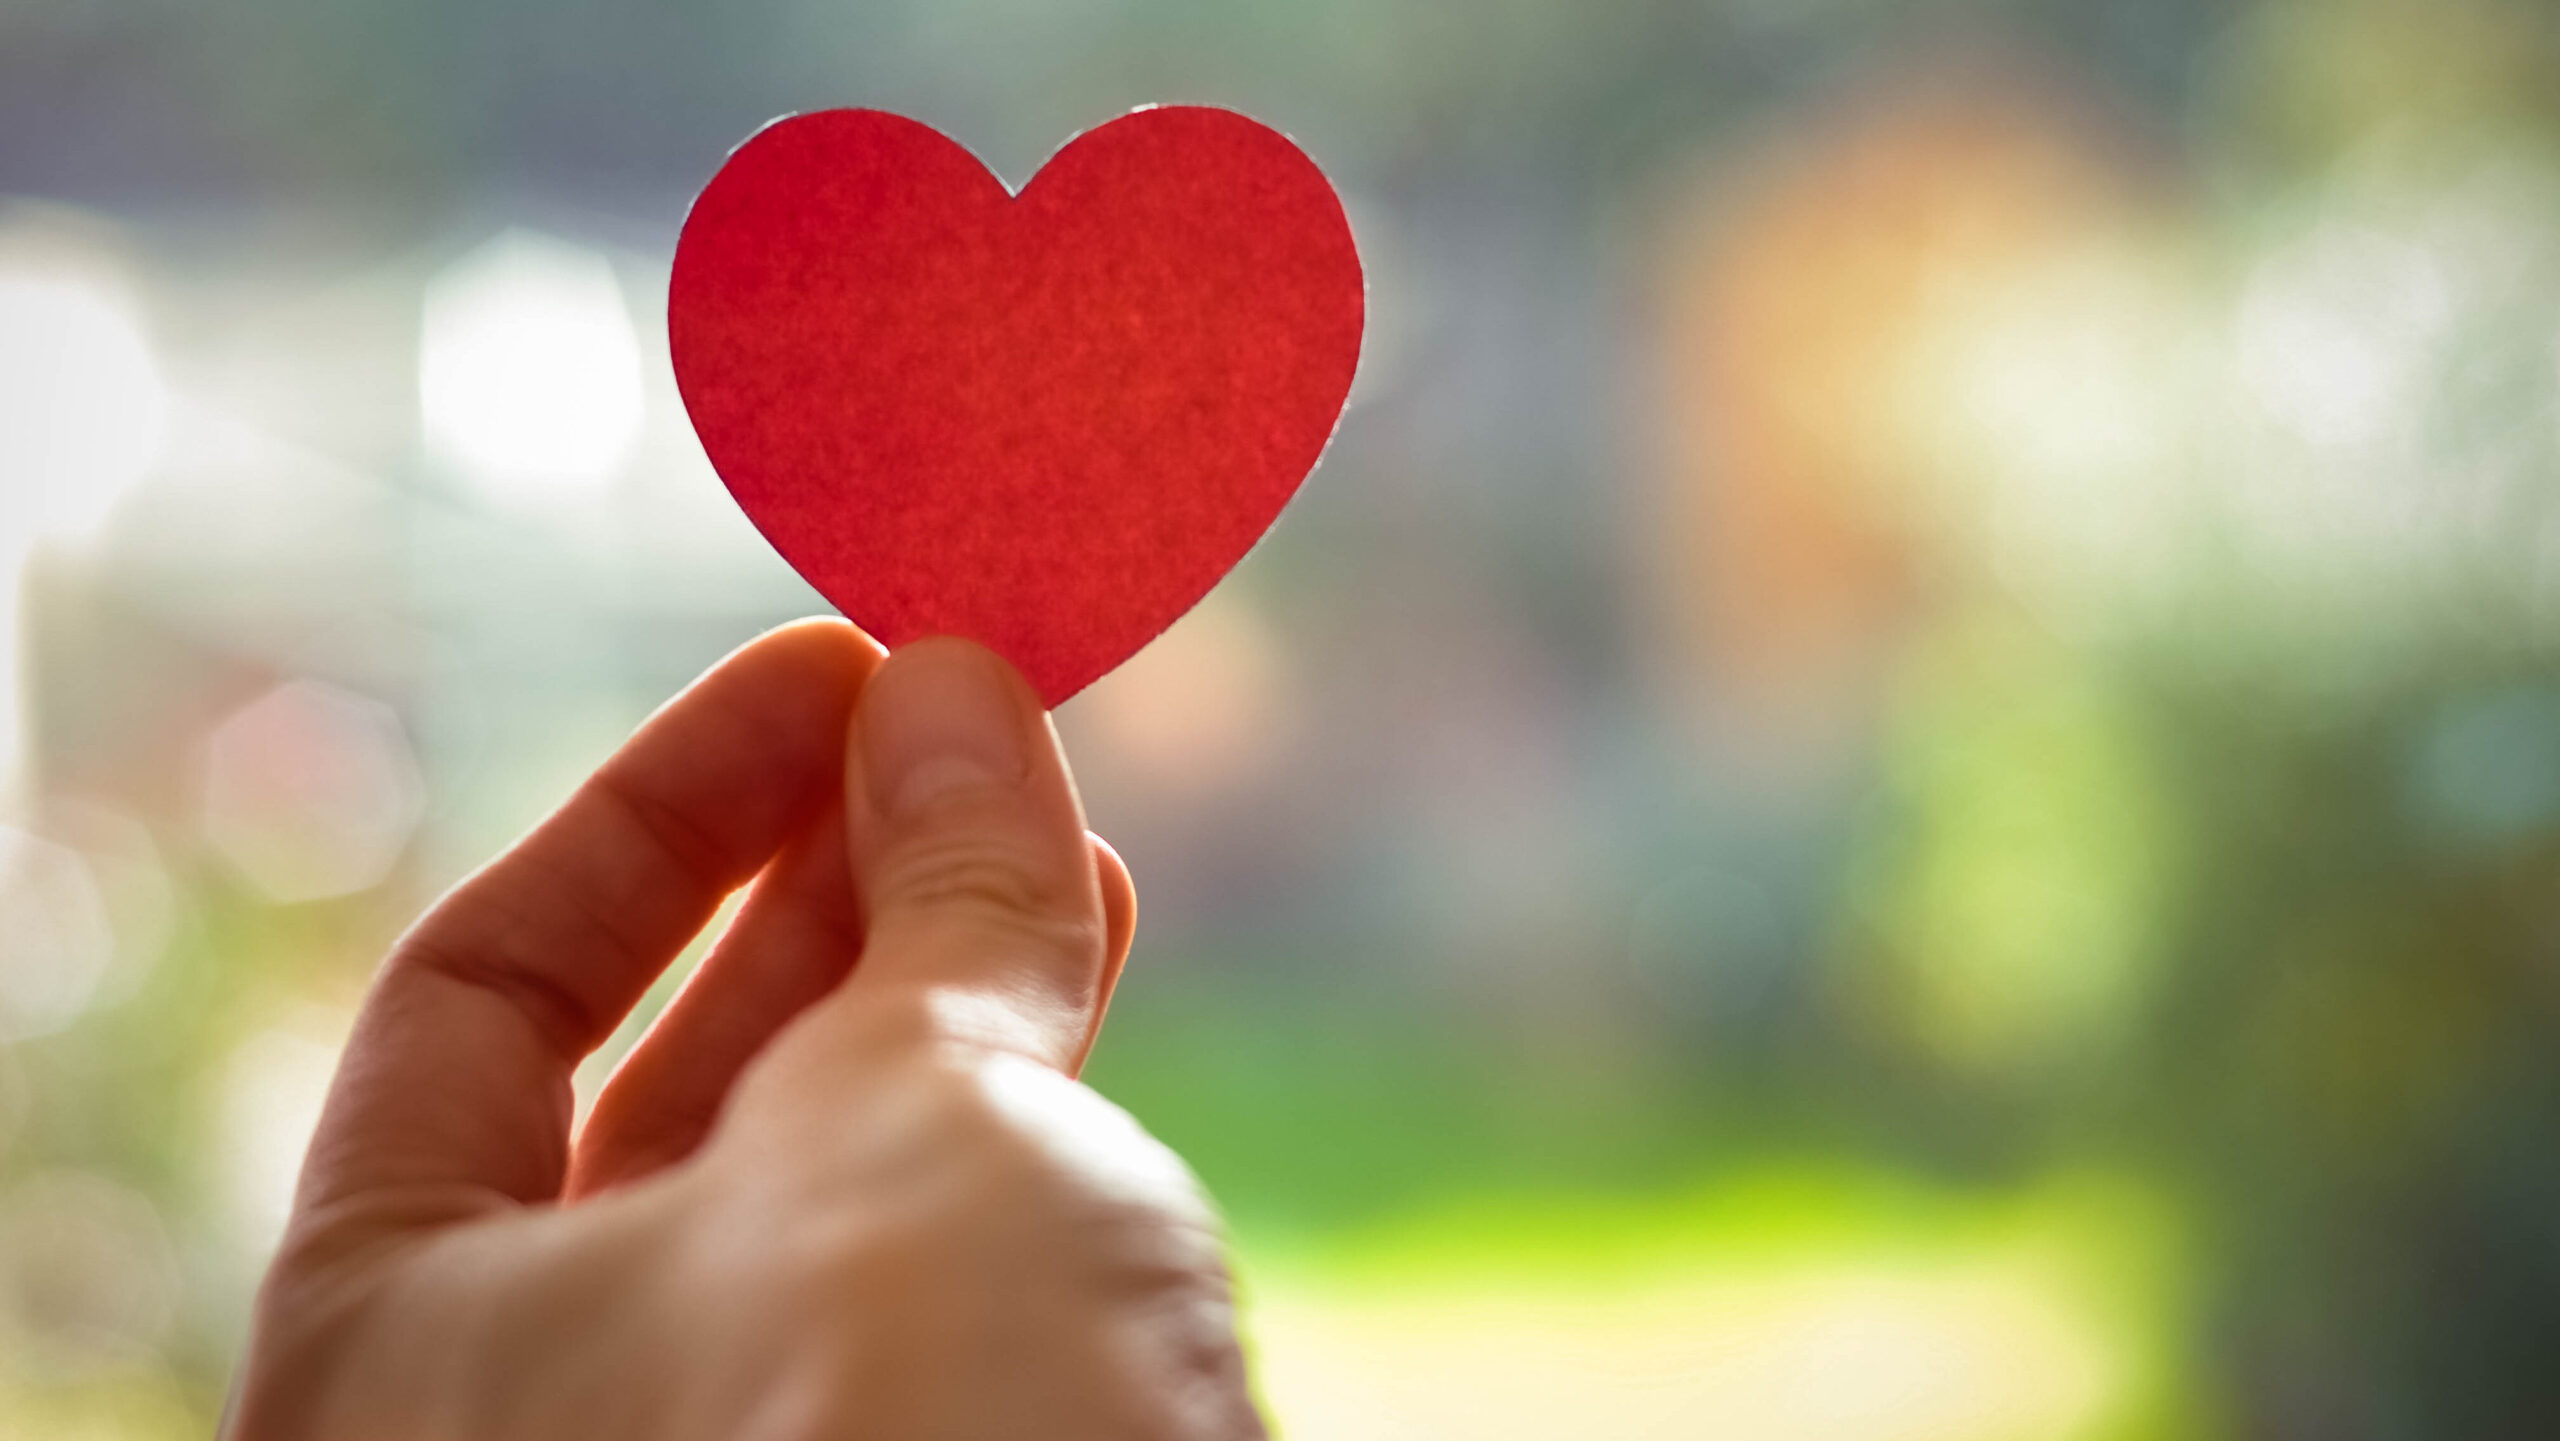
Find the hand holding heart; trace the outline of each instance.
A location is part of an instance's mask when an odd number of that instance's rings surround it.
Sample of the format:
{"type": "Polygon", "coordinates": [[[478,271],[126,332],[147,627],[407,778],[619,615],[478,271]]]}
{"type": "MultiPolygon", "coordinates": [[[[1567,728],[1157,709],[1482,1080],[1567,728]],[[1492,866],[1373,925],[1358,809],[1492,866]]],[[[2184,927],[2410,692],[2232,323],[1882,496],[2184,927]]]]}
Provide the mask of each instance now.
{"type": "Polygon", "coordinates": [[[233,1441],[1017,1437],[1226,1441],[1263,1434],[1243,1380],[1213,1216],[1180,1162],[1075,1080],[1130,944],[1134,899],[1119,860],[1089,833],[1044,711],[1120,662],[1193,604],[1264,532],[1324,446],[1357,362],[1363,298],[1357,256],[1331,188],[1284,137],[1226,111],[1168,108],[1130,115],[1070,143],[1018,198],[934,131],[878,112],[836,111],[771,125],[730,157],[684,224],[670,293],[677,380],[710,458],[749,516],[821,592],[898,652],[837,621],[790,626],[744,648],[658,714],[545,824],[438,904],[396,947],[367,998],[312,1146],[229,1421],[233,1441]],[[573,1142],[570,1078],[735,888],[753,883],[735,922],[608,1084],[573,1142]]]}
{"type": "Polygon", "coordinates": [[[1047,720],[1021,676],[967,641],[931,640],[888,657],[851,626],[829,620],[786,627],[743,649],[659,713],[549,820],[440,903],[398,944],[365,1003],[307,1162],[289,1231],[267,1282],[228,1434],[236,1441],[493,1441],[1012,1437],[1229,1441],[1263,1434],[1245,1388],[1212,1214],[1180,1162],[1072,1076],[1092,1040],[1132,935],[1133,897],[1117,858],[1089,833],[1047,720]],[[732,889],[752,881],[750,897],[706,961],[604,1089],[583,1132],[570,1141],[570,1077],[732,889]]]}

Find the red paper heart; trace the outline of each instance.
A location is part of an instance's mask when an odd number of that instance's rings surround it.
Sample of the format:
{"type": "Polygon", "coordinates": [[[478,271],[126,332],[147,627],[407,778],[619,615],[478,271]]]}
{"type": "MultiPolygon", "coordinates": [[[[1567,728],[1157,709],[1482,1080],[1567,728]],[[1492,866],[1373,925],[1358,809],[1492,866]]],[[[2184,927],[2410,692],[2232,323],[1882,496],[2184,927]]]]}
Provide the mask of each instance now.
{"type": "Polygon", "coordinates": [[[1015,196],[965,149],[925,125],[879,111],[837,110],[776,121],[735,151],[690,210],[675,255],[668,318],[677,381],[706,452],[747,515],[796,569],[846,615],[892,646],[929,633],[969,635],[1007,655],[1053,706],[1126,659],[1197,602],[1265,533],[1324,449],[1356,368],[1364,311],[1362,273],[1341,203],[1314,164],[1283,135],[1228,110],[1173,106],[1137,111],[1074,138],[1015,196]]]}

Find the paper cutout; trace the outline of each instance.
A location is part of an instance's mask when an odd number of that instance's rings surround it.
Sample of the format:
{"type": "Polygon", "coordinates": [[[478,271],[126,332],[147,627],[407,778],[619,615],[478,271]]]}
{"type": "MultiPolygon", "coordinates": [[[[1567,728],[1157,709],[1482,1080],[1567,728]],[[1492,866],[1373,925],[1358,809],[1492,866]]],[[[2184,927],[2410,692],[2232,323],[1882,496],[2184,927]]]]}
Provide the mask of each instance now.
{"type": "Polygon", "coordinates": [[[1326,447],[1355,371],[1365,310],[1361,268],[1340,201],[1315,165],[1282,134],[1229,110],[1171,106],[1137,111],[1074,138],[1014,197],[971,153],[927,126],[882,111],[836,110],[778,120],[736,150],[694,203],[678,242],[668,304],[675,375],[701,441],[727,487],[778,551],[833,604],[888,645],[943,632],[974,637],[1009,657],[1053,706],[1128,658],[1198,601],[1265,533],[1326,447]]]}

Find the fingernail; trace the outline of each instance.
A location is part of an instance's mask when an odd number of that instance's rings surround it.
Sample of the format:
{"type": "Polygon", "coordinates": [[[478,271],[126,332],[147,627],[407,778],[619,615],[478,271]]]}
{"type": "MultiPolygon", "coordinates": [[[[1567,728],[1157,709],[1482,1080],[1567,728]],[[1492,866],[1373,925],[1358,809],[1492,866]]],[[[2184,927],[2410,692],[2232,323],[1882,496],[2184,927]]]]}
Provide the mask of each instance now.
{"type": "Polygon", "coordinates": [[[1021,702],[1002,661],[980,646],[935,639],[895,653],[869,683],[862,704],[862,747],[867,785],[875,804],[891,815],[910,815],[953,793],[967,789],[1019,784],[1028,770],[1021,702]]]}

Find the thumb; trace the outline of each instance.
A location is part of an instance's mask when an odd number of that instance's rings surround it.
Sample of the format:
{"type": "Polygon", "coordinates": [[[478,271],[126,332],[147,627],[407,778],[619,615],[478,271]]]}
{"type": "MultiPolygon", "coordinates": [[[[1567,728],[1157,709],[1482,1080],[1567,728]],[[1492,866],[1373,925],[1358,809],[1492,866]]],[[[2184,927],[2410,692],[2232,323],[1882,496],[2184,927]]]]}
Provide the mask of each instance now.
{"type": "Polygon", "coordinates": [[[1072,1068],[1089,1042],[1104,991],[1108,928],[1081,808],[1050,721],[1024,678],[993,652],[966,640],[937,637],[894,652],[864,688],[852,723],[846,771],[849,854],[868,920],[863,955],[850,980],[829,1002],[861,1031],[866,1012],[921,1020],[927,1040],[954,1041],[1022,1054],[1063,1070],[1072,1068]]]}

